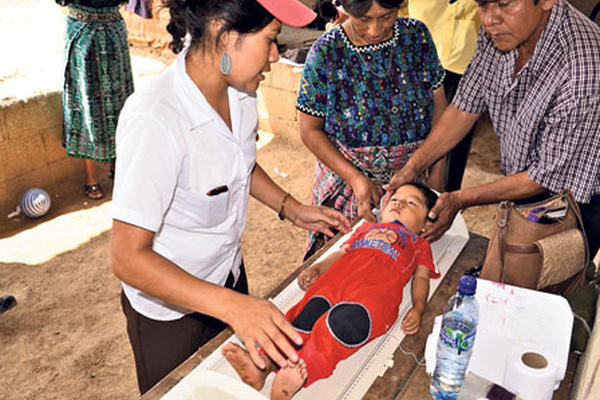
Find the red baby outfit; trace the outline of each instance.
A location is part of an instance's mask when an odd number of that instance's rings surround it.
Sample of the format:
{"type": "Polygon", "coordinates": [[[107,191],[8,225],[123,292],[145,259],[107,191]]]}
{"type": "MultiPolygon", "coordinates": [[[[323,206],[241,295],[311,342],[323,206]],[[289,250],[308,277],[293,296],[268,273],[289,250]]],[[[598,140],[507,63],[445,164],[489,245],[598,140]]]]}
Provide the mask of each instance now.
{"type": "Polygon", "coordinates": [[[307,363],[308,377],[305,386],[331,375],[339,361],[347,358],[365,344],[386,332],[396,321],[404,287],[420,264],[430,269],[432,279],[440,276],[434,265],[430,246],[426,240],[408,230],[400,223],[377,223],[365,222],[357,229],[346,243],[349,247],[348,251],[308,288],[302,300],[286,313],[286,317],[303,337],[304,345],[297,353],[307,363]]]}

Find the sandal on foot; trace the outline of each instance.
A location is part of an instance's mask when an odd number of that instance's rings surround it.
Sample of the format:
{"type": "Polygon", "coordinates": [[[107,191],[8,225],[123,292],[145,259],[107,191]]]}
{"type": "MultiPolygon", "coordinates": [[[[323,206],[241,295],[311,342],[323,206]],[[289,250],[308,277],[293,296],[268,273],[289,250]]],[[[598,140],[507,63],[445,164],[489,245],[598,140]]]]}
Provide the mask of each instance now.
{"type": "Polygon", "coordinates": [[[104,195],[101,188],[99,184],[93,184],[91,185],[84,185],[84,190],[85,194],[89,199],[94,200],[98,200],[103,199],[104,195]]]}

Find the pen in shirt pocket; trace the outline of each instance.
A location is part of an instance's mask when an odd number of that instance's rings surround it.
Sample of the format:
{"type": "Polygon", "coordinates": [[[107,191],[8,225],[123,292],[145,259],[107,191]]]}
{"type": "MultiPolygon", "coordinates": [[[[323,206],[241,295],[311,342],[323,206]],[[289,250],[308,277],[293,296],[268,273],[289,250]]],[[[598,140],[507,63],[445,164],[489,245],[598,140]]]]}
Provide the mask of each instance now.
{"type": "Polygon", "coordinates": [[[221,185],[210,190],[205,194],[208,196],[215,196],[228,191],[229,190],[227,186],[225,185],[221,185]]]}

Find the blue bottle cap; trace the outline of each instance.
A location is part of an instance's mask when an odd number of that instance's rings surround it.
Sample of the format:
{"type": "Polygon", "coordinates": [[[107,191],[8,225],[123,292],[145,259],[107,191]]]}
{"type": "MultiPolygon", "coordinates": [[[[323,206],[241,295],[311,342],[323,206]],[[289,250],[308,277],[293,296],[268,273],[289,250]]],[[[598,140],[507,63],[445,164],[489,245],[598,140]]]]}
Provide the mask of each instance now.
{"type": "Polygon", "coordinates": [[[475,294],[477,285],[477,281],[473,276],[469,275],[464,275],[459,279],[458,288],[458,292],[463,295],[473,295],[475,294]]]}

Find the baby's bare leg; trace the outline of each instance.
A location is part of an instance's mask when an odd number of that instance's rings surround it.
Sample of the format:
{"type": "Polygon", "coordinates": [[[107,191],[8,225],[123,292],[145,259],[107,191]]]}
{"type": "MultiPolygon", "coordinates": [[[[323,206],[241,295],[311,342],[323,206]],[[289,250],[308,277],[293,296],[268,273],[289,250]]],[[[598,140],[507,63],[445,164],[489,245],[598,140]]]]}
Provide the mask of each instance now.
{"type": "Polygon", "coordinates": [[[288,361],[287,365],[279,370],[274,379],[271,392],[271,400],[288,400],[305,384],[307,377],[307,369],[304,360],[300,359],[297,363],[293,364],[288,361]]]}
{"type": "Polygon", "coordinates": [[[236,371],[242,380],[244,382],[257,390],[261,390],[269,373],[273,371],[275,367],[272,361],[265,355],[262,356],[267,366],[264,370],[259,369],[254,363],[250,357],[249,352],[236,344],[229,342],[223,346],[221,352],[236,371]]]}

